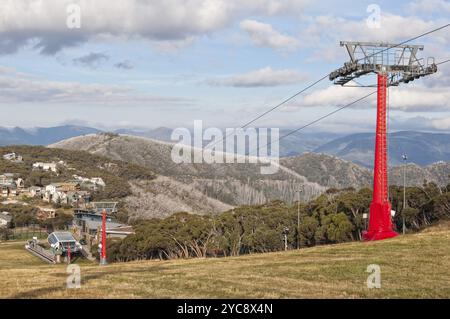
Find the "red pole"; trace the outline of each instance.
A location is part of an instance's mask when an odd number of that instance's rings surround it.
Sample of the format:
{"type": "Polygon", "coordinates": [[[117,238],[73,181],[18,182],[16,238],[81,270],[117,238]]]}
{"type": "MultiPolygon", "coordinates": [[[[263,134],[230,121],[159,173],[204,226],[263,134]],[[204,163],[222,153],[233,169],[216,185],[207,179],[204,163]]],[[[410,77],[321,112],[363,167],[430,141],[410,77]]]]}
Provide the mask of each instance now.
{"type": "Polygon", "coordinates": [[[67,255],[68,259],[68,264],[70,264],[71,260],[71,256],[70,243],[68,245],[68,257],[67,255]]]}
{"type": "Polygon", "coordinates": [[[106,210],[103,210],[102,215],[102,237],[101,246],[102,244],[101,251],[100,265],[104,265],[107,263],[106,260],[106,210]]]}
{"type": "Polygon", "coordinates": [[[386,117],[386,104],[387,76],[385,73],[378,73],[377,111],[376,137],[375,144],[374,169],[373,198],[370,206],[369,225],[368,231],[363,233],[363,238],[368,241],[373,240],[379,240],[397,236],[397,233],[393,231],[391,217],[391,205],[388,196],[387,152],[387,140],[386,117]]]}

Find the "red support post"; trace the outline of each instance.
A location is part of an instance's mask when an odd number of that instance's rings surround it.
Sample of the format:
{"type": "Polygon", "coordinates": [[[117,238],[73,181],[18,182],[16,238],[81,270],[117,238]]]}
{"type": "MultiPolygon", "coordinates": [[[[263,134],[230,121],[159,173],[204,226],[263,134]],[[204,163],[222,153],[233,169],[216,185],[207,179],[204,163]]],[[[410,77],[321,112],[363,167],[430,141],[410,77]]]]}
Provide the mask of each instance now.
{"type": "Polygon", "coordinates": [[[107,264],[106,257],[106,212],[107,211],[103,210],[102,215],[102,232],[101,249],[100,265],[105,265],[107,264]]]}
{"type": "Polygon", "coordinates": [[[375,144],[374,169],[373,198],[370,208],[369,223],[369,227],[367,231],[362,234],[365,241],[380,240],[397,236],[397,233],[393,231],[391,217],[391,205],[388,196],[388,184],[387,161],[387,138],[386,115],[386,104],[387,76],[385,73],[378,73],[377,111],[376,137],[375,144]]]}
{"type": "Polygon", "coordinates": [[[69,242],[68,248],[68,252],[67,259],[69,265],[71,262],[71,251],[70,244],[69,242]]]}

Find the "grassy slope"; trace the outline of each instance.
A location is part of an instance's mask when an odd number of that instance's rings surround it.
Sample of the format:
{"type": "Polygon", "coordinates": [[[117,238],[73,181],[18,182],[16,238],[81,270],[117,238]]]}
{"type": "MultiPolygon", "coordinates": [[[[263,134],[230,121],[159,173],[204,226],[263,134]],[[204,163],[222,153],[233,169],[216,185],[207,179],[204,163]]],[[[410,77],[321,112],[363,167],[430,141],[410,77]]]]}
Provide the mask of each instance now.
{"type": "Polygon", "coordinates": [[[24,250],[22,243],[0,243],[0,276],[2,283],[0,290],[0,298],[34,298],[38,297],[57,298],[214,298],[222,297],[265,298],[358,298],[427,297],[450,298],[450,225],[433,228],[419,234],[403,236],[386,241],[369,243],[354,243],[317,247],[282,253],[275,253],[219,259],[201,259],[166,261],[148,261],[109,265],[104,267],[85,263],[81,263],[82,289],[65,289],[66,276],[65,265],[52,266],[44,264],[24,250]],[[366,286],[366,266],[374,263],[380,265],[382,274],[382,288],[369,290],[366,286]]]}

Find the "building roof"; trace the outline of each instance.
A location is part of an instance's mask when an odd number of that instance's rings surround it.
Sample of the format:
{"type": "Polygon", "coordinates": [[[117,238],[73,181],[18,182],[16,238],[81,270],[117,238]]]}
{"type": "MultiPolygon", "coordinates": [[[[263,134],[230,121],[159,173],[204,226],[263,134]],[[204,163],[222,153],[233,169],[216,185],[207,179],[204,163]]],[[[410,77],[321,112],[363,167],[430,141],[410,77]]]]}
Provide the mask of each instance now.
{"type": "Polygon", "coordinates": [[[59,242],[68,242],[68,241],[72,242],[76,242],[76,240],[70,232],[65,232],[59,231],[57,232],[53,232],[53,233],[49,235],[51,235],[53,234],[59,242]]]}
{"type": "MultiPolygon", "coordinates": [[[[87,228],[92,229],[97,229],[102,227],[102,221],[94,220],[85,220],[86,226],[87,228]]],[[[106,228],[107,230],[115,228],[121,227],[124,225],[119,223],[110,221],[106,221],[106,228]]]]}

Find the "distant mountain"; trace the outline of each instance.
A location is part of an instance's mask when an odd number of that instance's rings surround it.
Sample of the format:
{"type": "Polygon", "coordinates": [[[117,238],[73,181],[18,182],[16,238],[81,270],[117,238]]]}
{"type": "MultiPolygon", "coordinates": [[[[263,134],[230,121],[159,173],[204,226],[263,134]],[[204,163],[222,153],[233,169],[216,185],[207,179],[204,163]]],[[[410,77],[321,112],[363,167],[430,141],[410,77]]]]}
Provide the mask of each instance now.
{"type": "Polygon", "coordinates": [[[25,129],[17,127],[11,128],[0,128],[0,146],[13,145],[47,145],[62,140],[76,136],[102,132],[99,130],[94,128],[88,127],[69,125],[65,125],[63,126],[45,128],[41,128],[25,129]]]}
{"type": "Polygon", "coordinates": [[[155,129],[126,129],[128,128],[114,130],[113,132],[119,134],[121,134],[137,136],[149,138],[162,141],[171,142],[171,138],[170,138],[173,131],[174,130],[166,127],[159,127],[155,129]]]}
{"type": "MultiPolygon", "coordinates": [[[[290,157],[303,154],[307,152],[321,153],[334,156],[370,168],[373,164],[374,133],[360,133],[343,136],[339,134],[322,132],[297,132],[281,140],[279,147],[280,157],[290,157]]],[[[390,166],[402,165],[402,154],[406,153],[409,158],[408,162],[423,166],[429,165],[441,161],[450,162],[450,134],[438,133],[429,133],[409,131],[389,133],[389,162],[390,166]]],[[[64,125],[55,127],[27,129],[17,127],[13,128],[0,128],[0,146],[11,145],[48,145],[74,137],[103,132],[101,130],[90,127],[71,125],[64,125]]],[[[160,127],[155,129],[124,128],[110,131],[120,134],[148,138],[159,141],[168,142],[175,142],[170,139],[173,129],[165,127],[160,127]]],[[[283,128],[280,132],[280,136],[284,136],[289,130],[283,128]]]]}
{"type": "MultiPolygon", "coordinates": [[[[311,151],[320,146],[343,135],[341,134],[323,132],[311,133],[295,132],[297,133],[292,134],[280,141],[280,145],[279,150],[280,156],[293,156],[302,154],[305,152],[311,151]]],[[[144,129],[120,129],[113,131],[116,133],[144,137],[167,142],[175,142],[170,139],[173,129],[165,127],[158,127],[160,128],[146,130],[144,129]]],[[[281,129],[279,133],[280,136],[286,135],[291,130],[285,129],[281,129]]],[[[226,135],[224,132],[224,141],[226,135]]]]}
{"type": "MultiPolygon", "coordinates": [[[[388,142],[389,150],[389,164],[392,166],[402,164],[402,154],[406,153],[408,156],[408,162],[423,166],[442,161],[450,162],[450,134],[438,133],[429,133],[409,131],[403,131],[389,134],[388,142]]],[[[318,153],[322,153],[339,157],[367,167],[373,167],[373,152],[375,140],[375,135],[371,133],[359,133],[350,135],[333,140],[315,149],[314,152],[318,153]]]]}

